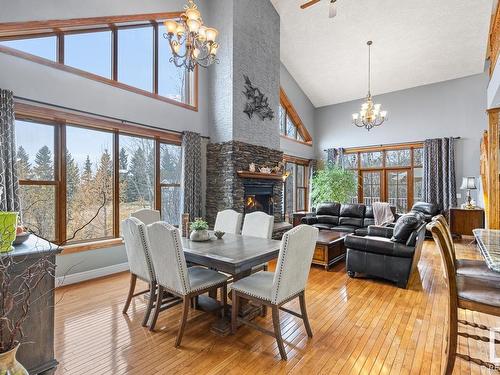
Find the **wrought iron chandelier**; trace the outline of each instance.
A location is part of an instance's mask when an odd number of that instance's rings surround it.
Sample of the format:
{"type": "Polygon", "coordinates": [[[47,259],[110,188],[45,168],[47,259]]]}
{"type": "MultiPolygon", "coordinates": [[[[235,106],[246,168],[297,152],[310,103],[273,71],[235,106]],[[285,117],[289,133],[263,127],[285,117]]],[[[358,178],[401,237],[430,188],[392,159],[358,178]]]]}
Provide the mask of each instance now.
{"type": "Polygon", "coordinates": [[[204,26],[202,19],[201,14],[193,0],[188,0],[188,4],[185,7],[185,11],[181,16],[179,22],[172,20],[165,21],[166,32],[163,37],[168,40],[172,51],[172,57],[169,59],[178,67],[184,67],[190,71],[193,71],[197,65],[206,68],[214,63],[219,62],[216,56],[219,46],[219,44],[215,41],[218,35],[218,31],[214,28],[204,26]]]}
{"type": "Polygon", "coordinates": [[[374,104],[373,99],[371,95],[371,45],[373,44],[372,40],[367,42],[368,48],[368,93],[365,101],[362,105],[359,113],[354,113],[352,116],[352,123],[358,127],[365,127],[368,131],[374,127],[382,125],[387,119],[387,111],[381,111],[381,104],[374,104]]]}

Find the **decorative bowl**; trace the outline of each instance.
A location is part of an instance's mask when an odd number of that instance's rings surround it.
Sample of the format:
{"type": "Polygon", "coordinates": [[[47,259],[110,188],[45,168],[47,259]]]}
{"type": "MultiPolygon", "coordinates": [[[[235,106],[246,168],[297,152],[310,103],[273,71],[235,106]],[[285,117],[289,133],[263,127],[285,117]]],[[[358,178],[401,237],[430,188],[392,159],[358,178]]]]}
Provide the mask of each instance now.
{"type": "Polygon", "coordinates": [[[222,239],[225,234],[225,232],[223,231],[215,231],[214,234],[219,240],[222,239]]]}
{"type": "Polygon", "coordinates": [[[193,230],[190,235],[190,240],[196,242],[201,242],[208,241],[210,240],[210,236],[208,231],[206,230],[193,230]]]}
{"type": "Polygon", "coordinates": [[[29,232],[23,232],[18,234],[17,234],[16,238],[13,243],[14,247],[16,245],[19,245],[23,243],[29,238],[30,234],[29,232]]]}

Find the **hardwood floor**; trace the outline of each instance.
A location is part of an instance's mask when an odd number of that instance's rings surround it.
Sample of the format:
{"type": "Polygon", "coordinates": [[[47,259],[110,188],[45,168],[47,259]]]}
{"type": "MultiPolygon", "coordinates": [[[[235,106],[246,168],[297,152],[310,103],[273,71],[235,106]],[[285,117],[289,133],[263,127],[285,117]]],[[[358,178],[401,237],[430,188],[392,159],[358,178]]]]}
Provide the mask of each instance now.
{"type": "MultiPolygon", "coordinates": [[[[169,374],[176,373],[199,374],[270,374],[279,373],[302,374],[440,374],[446,310],[446,300],[438,251],[432,241],[426,241],[419,267],[419,274],[414,275],[407,290],[400,289],[389,283],[367,279],[349,279],[341,263],[328,272],[322,267],[312,266],[306,293],[307,306],[314,337],[309,339],[299,318],[281,312],[282,331],[288,358],[287,362],[281,361],[275,340],[248,327],[241,327],[235,336],[218,337],[208,331],[216,316],[191,311],[181,348],[175,349],[174,344],[181,312],[180,306],[160,314],[155,333],[140,326],[146,304],[143,299],[137,298],[131,304],[128,316],[121,313],[126,298],[129,279],[126,273],[58,289],[56,295],[56,357],[60,362],[57,374],[169,374]]],[[[488,344],[459,338],[459,352],[488,359],[488,344]]],[[[489,374],[489,370],[457,359],[455,374],[489,374]]],[[[479,258],[474,245],[463,243],[457,244],[457,257],[462,258],[479,258]]],[[[494,327],[500,326],[500,319],[468,312],[466,318],[494,327]]],[[[259,323],[272,330],[272,321],[269,313],[265,318],[257,318],[259,323]]],[[[484,334],[471,328],[461,328],[469,333],[484,334]]],[[[290,303],[291,308],[298,311],[298,303],[290,303]]]]}

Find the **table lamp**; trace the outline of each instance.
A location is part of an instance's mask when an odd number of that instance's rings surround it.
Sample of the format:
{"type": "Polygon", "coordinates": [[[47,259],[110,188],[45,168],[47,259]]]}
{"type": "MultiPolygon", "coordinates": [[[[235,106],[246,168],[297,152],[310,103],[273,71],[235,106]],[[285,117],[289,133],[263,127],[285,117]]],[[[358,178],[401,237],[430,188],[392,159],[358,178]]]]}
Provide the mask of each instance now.
{"type": "Polygon", "coordinates": [[[471,194],[471,190],[475,190],[477,189],[476,184],[476,178],[474,177],[463,177],[461,188],[463,190],[467,190],[467,203],[465,204],[465,208],[468,209],[473,209],[475,208],[473,204],[471,202],[472,199],[471,194]]]}

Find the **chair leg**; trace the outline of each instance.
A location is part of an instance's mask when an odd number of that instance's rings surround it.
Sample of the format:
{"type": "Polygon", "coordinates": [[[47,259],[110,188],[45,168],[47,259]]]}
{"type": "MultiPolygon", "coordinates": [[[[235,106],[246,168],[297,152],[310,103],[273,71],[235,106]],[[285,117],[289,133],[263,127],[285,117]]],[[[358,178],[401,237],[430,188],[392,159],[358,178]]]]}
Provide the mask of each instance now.
{"type": "Polygon", "coordinates": [[[123,314],[126,314],[130,305],[132,299],[134,294],[136,283],[137,277],[135,274],[131,273],[130,281],[129,290],[126,302],[123,309],[123,314]]]}
{"type": "Polygon", "coordinates": [[[279,308],[277,305],[273,305],[272,308],[272,314],[274,330],[275,336],[279,350],[282,360],[287,360],[287,355],[284,346],[283,340],[281,334],[280,322],[279,315],[279,308]]]}
{"type": "Polygon", "coordinates": [[[454,366],[456,359],[458,339],[458,312],[456,308],[455,311],[450,311],[448,331],[446,340],[445,345],[445,349],[444,358],[445,356],[444,371],[441,373],[447,375],[452,375],[454,366]]]}
{"type": "Polygon", "coordinates": [[[222,304],[221,317],[224,318],[226,314],[227,308],[227,284],[224,284],[221,289],[222,289],[222,304]]]}
{"type": "Polygon", "coordinates": [[[163,295],[163,287],[160,285],[158,285],[157,295],[154,313],[149,330],[152,331],[154,330],[157,320],[161,307],[163,295]]]}
{"type": "MultiPolygon", "coordinates": [[[[148,303],[145,314],[142,324],[143,327],[146,327],[152,310],[153,310],[154,302],[156,298],[156,284],[153,280],[150,284],[149,297],[148,303]]],[[[160,301],[160,305],[161,307],[161,303],[160,301]]]]}
{"type": "Polygon", "coordinates": [[[231,322],[231,333],[235,335],[237,328],[237,322],[239,306],[239,298],[235,290],[232,290],[232,301],[231,322]]]}
{"type": "Polygon", "coordinates": [[[183,300],[183,310],[180,324],[178,333],[175,344],[175,348],[180,346],[188,316],[190,303],[190,298],[184,295],[183,300]]]}
{"type": "Polygon", "coordinates": [[[301,313],[305,328],[309,338],[312,338],[313,336],[312,330],[309,321],[306,306],[305,296],[305,292],[302,292],[299,296],[299,298],[301,313]]]}

